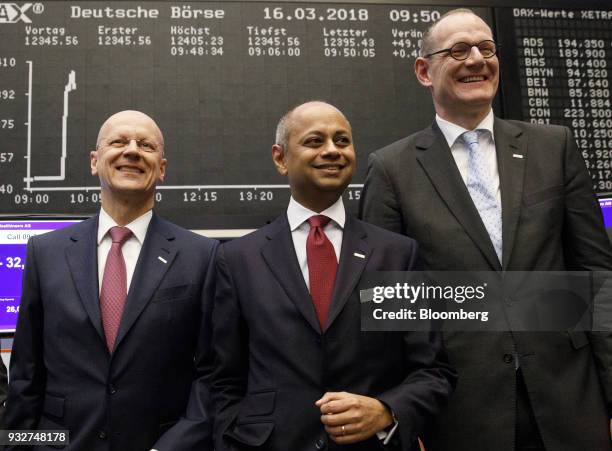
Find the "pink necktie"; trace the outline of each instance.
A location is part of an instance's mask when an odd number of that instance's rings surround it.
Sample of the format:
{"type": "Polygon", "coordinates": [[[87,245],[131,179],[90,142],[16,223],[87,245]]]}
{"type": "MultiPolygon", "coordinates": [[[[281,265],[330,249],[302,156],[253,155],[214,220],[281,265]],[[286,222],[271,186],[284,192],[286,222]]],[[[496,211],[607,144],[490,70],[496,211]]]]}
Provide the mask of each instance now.
{"type": "Polygon", "coordinates": [[[122,246],[132,234],[131,230],[124,227],[115,226],[110,229],[109,233],[112,240],[112,244],[107,257],[105,267],[100,295],[100,305],[103,327],[106,339],[108,349],[112,353],[124,308],[127,295],[127,276],[125,263],[122,252],[122,246]]]}
{"type": "Polygon", "coordinates": [[[331,302],[338,263],[336,257],[334,249],[332,244],[325,234],[323,229],[331,219],[322,215],[318,215],[308,219],[311,228],[310,229],[306,245],[309,275],[310,293],[322,330],[326,323],[331,302]]]}

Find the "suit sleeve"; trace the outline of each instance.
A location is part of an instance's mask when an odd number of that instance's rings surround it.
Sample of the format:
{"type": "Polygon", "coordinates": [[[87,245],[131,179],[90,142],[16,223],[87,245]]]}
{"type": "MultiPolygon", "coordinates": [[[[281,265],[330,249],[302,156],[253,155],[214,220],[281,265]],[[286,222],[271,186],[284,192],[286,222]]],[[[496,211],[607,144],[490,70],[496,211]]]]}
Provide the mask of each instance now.
{"type": "MultiPolygon", "coordinates": [[[[450,365],[443,347],[442,336],[440,332],[433,331],[429,332],[408,332],[403,334],[405,377],[401,383],[377,396],[378,399],[390,408],[398,419],[402,450],[409,450],[423,432],[428,421],[440,412],[452,393],[456,384],[457,374],[450,365]]],[[[422,264],[418,256],[418,245],[413,241],[412,251],[406,271],[415,271],[422,270],[422,264]]]]}
{"type": "MultiPolygon", "coordinates": [[[[599,206],[592,188],[592,180],[590,176],[570,130],[565,128],[566,153],[565,158],[565,215],[564,242],[567,253],[567,265],[569,270],[585,270],[599,272],[605,272],[606,285],[603,292],[607,293],[604,309],[610,314],[611,292],[612,248],[604,227],[603,220],[599,206]]],[[[593,351],[609,412],[612,416],[612,331],[608,332],[591,332],[590,339],[593,351]]]]}
{"type": "Polygon", "coordinates": [[[42,413],[46,382],[46,370],[43,359],[43,311],[36,258],[36,240],[34,236],[28,243],[25,269],[22,287],[22,294],[15,336],[14,338],[10,363],[10,381],[6,406],[5,422],[7,429],[36,429],[42,413]]]}
{"type": "Polygon", "coordinates": [[[378,154],[372,153],[369,157],[366,178],[360,201],[359,212],[360,219],[376,225],[396,233],[404,233],[404,228],[402,222],[402,218],[401,207],[392,182],[381,158],[378,154]]]}
{"type": "Polygon", "coordinates": [[[248,332],[246,324],[242,316],[230,266],[226,257],[224,246],[222,244],[217,261],[217,278],[213,317],[213,340],[215,355],[215,368],[213,372],[212,384],[215,418],[214,434],[215,440],[215,450],[220,451],[228,448],[223,434],[229,431],[238,413],[241,402],[245,395],[247,386],[249,353],[248,344],[248,332]]]}
{"type": "Polygon", "coordinates": [[[215,288],[215,257],[219,242],[215,241],[207,259],[207,267],[201,294],[201,306],[202,316],[198,341],[198,350],[195,358],[196,378],[192,384],[189,398],[185,414],[177,423],[160,437],[153,448],[159,451],[213,451],[212,428],[213,423],[212,412],[212,404],[209,385],[212,368],[212,347],[211,343],[212,331],[212,306],[215,288]]]}
{"type": "Polygon", "coordinates": [[[0,358],[0,429],[5,429],[5,424],[4,420],[5,414],[5,406],[8,387],[7,386],[7,370],[3,362],[0,358]]]}

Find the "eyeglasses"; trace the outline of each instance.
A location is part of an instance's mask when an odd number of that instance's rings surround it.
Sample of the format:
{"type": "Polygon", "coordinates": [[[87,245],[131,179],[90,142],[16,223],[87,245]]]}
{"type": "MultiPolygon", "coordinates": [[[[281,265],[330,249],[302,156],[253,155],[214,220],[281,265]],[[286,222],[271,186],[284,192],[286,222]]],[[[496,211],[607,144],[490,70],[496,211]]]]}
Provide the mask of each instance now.
{"type": "Polygon", "coordinates": [[[154,143],[146,139],[137,139],[133,138],[131,139],[122,137],[120,138],[116,138],[109,140],[107,140],[106,145],[110,147],[118,148],[122,148],[130,146],[131,142],[134,141],[138,149],[145,152],[150,153],[157,152],[157,145],[154,143]]]}
{"type": "Polygon", "coordinates": [[[499,47],[493,40],[484,40],[476,44],[471,44],[463,42],[455,43],[452,47],[424,55],[425,59],[437,54],[447,53],[454,59],[458,61],[463,61],[469,58],[471,53],[472,47],[477,47],[483,58],[487,59],[496,55],[499,47]]]}

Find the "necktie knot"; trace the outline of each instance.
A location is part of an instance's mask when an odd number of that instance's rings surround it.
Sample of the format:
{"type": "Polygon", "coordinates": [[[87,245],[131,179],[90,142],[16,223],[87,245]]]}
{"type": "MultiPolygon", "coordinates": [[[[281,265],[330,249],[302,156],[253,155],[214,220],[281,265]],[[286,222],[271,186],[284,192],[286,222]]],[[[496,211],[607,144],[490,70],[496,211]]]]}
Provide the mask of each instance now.
{"type": "Polygon", "coordinates": [[[310,224],[311,228],[323,228],[329,223],[331,219],[329,217],[322,215],[316,215],[318,216],[313,216],[308,219],[308,223],[310,224]]]}
{"type": "Polygon", "coordinates": [[[109,232],[113,243],[117,243],[121,246],[132,236],[132,232],[129,228],[116,226],[110,229],[109,232]]]}
{"type": "Polygon", "coordinates": [[[316,216],[311,216],[308,220],[308,224],[310,224],[310,228],[317,227],[323,228],[324,227],[332,220],[326,216],[322,215],[318,215],[316,216]]]}
{"type": "Polygon", "coordinates": [[[471,149],[473,145],[478,145],[479,139],[479,130],[474,130],[476,131],[472,131],[464,132],[462,136],[463,140],[468,146],[471,149]]]}

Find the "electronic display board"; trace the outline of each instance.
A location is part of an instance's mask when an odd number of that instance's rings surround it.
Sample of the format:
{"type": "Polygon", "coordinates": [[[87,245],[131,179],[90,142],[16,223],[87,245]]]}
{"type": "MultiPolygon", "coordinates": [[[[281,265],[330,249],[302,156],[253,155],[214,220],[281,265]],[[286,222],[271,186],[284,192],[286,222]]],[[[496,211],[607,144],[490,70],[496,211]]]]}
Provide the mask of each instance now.
{"type": "Polygon", "coordinates": [[[0,220],[0,332],[13,332],[15,329],[21,296],[22,277],[26,258],[26,245],[30,237],[69,226],[80,221],[72,219],[14,220],[0,220]]]}
{"type": "Polygon", "coordinates": [[[424,30],[445,12],[466,4],[491,24],[496,38],[501,44],[501,90],[495,109],[499,116],[537,122],[561,123],[573,128],[593,177],[593,186],[599,194],[612,192],[610,169],[612,147],[609,86],[612,45],[611,11],[565,2],[495,2],[433,3],[393,2],[264,2],[246,1],[224,2],[125,1],[121,2],[71,1],[0,3],[0,214],[94,214],[100,207],[98,180],[90,175],[88,159],[101,123],[116,110],[137,109],[154,116],[164,133],[169,164],[166,182],[158,187],[156,209],[165,217],[190,229],[253,229],[265,224],[285,209],[289,195],[286,179],[277,174],[269,156],[277,120],[290,107],[305,100],[325,99],[343,110],[353,125],[359,167],[344,199],[350,210],[357,211],[368,153],[429,125],[435,116],[429,93],[414,79],[413,66],[424,30]]]}
{"type": "Polygon", "coordinates": [[[505,69],[502,74],[506,116],[537,123],[566,125],[572,129],[593,180],[593,189],[598,193],[612,193],[612,98],[610,94],[612,78],[612,10],[533,8],[500,8],[496,10],[498,40],[502,41],[501,64],[505,69]]]}

